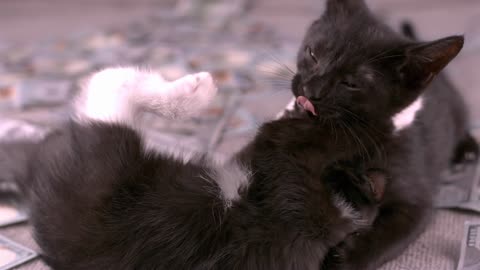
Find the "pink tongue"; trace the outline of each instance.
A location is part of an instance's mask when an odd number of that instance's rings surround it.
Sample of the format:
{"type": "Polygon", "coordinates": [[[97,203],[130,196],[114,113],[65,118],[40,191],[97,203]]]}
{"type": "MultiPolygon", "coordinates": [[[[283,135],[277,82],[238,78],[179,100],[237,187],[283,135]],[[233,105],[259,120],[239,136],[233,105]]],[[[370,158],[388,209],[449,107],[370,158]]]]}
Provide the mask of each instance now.
{"type": "Polygon", "coordinates": [[[307,98],[303,96],[298,96],[296,100],[297,104],[302,107],[307,111],[311,112],[313,115],[317,115],[315,111],[315,109],[313,105],[307,98]]]}

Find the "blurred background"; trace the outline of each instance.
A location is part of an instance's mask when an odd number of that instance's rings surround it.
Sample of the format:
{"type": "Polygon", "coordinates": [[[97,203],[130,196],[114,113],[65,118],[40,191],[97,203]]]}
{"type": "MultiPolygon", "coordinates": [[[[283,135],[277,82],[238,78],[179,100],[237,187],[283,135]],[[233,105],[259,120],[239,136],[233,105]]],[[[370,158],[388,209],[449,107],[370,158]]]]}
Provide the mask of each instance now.
{"type": "MultiPolygon", "coordinates": [[[[69,117],[69,102],[83,80],[92,72],[108,66],[135,65],[158,70],[171,80],[186,74],[203,70],[212,72],[219,84],[220,91],[212,105],[200,116],[181,122],[172,122],[152,117],[148,117],[149,139],[160,147],[165,145],[215,153],[220,156],[227,156],[236,151],[248,141],[261,123],[274,117],[291,99],[289,80],[295,67],[296,50],[308,25],[321,14],[324,7],[324,0],[0,0],[0,139],[7,141],[25,137],[39,139],[69,117]]],[[[367,0],[373,12],[397,30],[402,21],[411,20],[420,38],[428,40],[454,34],[466,34],[466,45],[462,52],[447,69],[451,79],[464,95],[473,114],[472,128],[480,137],[480,108],[477,104],[480,100],[480,0],[367,0]]],[[[438,254],[431,257],[425,267],[409,267],[400,269],[453,269],[459,254],[458,246],[462,237],[463,222],[468,216],[456,216],[452,218],[439,217],[433,226],[441,228],[456,228],[445,235],[449,240],[438,247],[438,254]]],[[[417,247],[400,259],[398,265],[388,266],[384,269],[398,269],[415,260],[419,250],[429,249],[439,233],[433,229],[417,247]]],[[[1,228],[1,233],[34,249],[28,226],[1,228]]],[[[21,269],[47,269],[41,262],[37,261],[21,269]]]]}
{"type": "MultiPolygon", "coordinates": [[[[176,9],[179,2],[199,2],[214,3],[220,1],[212,0],[183,1],[178,0],[43,0],[1,0],[0,5],[0,27],[1,39],[5,41],[34,42],[54,37],[63,37],[79,31],[97,31],[103,28],[108,28],[119,24],[123,25],[165,12],[169,14],[176,9]]],[[[420,31],[428,38],[451,33],[461,33],[479,26],[480,4],[478,0],[367,0],[370,6],[379,14],[394,20],[408,18],[418,23],[420,31]]],[[[323,8],[323,0],[249,0],[245,1],[231,0],[222,0],[226,4],[238,2],[245,2],[250,15],[260,20],[275,25],[276,30],[286,38],[297,40],[303,35],[303,30],[314,18],[318,17],[323,8]]]]}

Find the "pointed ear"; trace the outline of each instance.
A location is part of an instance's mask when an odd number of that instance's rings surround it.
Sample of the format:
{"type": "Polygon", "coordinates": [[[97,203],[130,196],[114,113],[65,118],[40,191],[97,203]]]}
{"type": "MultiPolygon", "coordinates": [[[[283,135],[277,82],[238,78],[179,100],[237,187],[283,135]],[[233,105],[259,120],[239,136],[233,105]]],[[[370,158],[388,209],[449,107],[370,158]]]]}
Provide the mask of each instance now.
{"type": "Polygon", "coordinates": [[[359,10],[363,10],[367,9],[367,7],[364,1],[365,0],[327,0],[326,10],[326,14],[337,14],[341,11],[341,14],[350,14],[354,12],[358,12],[359,10]]]}
{"type": "Polygon", "coordinates": [[[452,36],[435,41],[412,46],[406,49],[405,53],[406,59],[405,63],[401,67],[400,73],[404,75],[408,83],[416,87],[426,87],[438,73],[444,69],[451,60],[457,56],[463,46],[464,42],[463,36],[452,36]]]}

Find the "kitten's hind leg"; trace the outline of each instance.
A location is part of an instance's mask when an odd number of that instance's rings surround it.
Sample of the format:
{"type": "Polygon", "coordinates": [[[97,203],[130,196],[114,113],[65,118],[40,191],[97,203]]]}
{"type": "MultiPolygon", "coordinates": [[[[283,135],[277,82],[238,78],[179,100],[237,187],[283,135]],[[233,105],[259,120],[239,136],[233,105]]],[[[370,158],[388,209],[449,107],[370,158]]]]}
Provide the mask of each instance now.
{"type": "Polygon", "coordinates": [[[196,114],[202,109],[207,106],[211,99],[215,96],[217,89],[210,74],[205,72],[185,76],[173,82],[165,81],[159,73],[132,68],[109,68],[94,74],[80,93],[75,104],[75,114],[78,121],[83,122],[98,122],[123,124],[131,127],[135,126],[144,111],[152,112],[158,115],[171,118],[190,116],[196,114]]]}

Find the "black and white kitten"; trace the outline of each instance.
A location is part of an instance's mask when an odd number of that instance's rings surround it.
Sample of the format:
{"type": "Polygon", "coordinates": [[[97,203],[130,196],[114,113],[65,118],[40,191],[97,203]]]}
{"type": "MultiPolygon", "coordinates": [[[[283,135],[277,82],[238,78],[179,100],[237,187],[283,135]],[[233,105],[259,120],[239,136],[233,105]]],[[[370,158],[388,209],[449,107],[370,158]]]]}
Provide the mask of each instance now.
{"type": "MultiPolygon", "coordinates": [[[[349,125],[350,131],[360,135],[354,138],[348,133],[339,133],[320,118],[303,115],[297,118],[283,119],[264,124],[251,143],[229,161],[220,164],[203,155],[160,152],[148,146],[142,135],[141,116],[146,111],[173,118],[197,114],[217,92],[209,73],[189,75],[173,82],[167,82],[158,74],[131,68],[106,69],[94,75],[81,92],[74,106],[74,119],[40,143],[11,146],[6,154],[14,152],[19,164],[10,175],[7,170],[14,163],[0,159],[2,181],[17,180],[28,205],[35,238],[47,263],[55,269],[318,269],[327,253],[350,235],[369,228],[377,213],[377,206],[382,197],[386,179],[381,171],[369,169],[365,156],[374,157],[372,142],[362,132],[364,125],[353,123],[349,125]],[[344,164],[356,159],[361,160],[350,167],[344,164]]],[[[377,124],[385,142],[391,137],[393,128],[389,114],[377,124]]]]}
{"type": "Polygon", "coordinates": [[[368,270],[376,268],[399,255],[423,230],[432,212],[432,198],[436,190],[440,173],[454,163],[462,162],[466,157],[470,158],[478,156],[478,146],[468,131],[468,118],[463,100],[440,72],[461,50],[464,40],[462,36],[453,36],[430,42],[418,42],[401,36],[375,19],[362,0],[329,0],[324,15],[310,26],[298,53],[297,72],[291,85],[297,101],[296,108],[309,111],[310,115],[328,119],[344,130],[352,123],[362,123],[373,140],[378,142],[378,152],[387,162],[382,166],[391,179],[387,183],[384,196],[375,222],[369,230],[350,236],[330,252],[322,269],[356,269],[368,270]],[[377,138],[382,135],[377,124],[386,115],[394,115],[395,136],[388,143],[377,138]]]}

